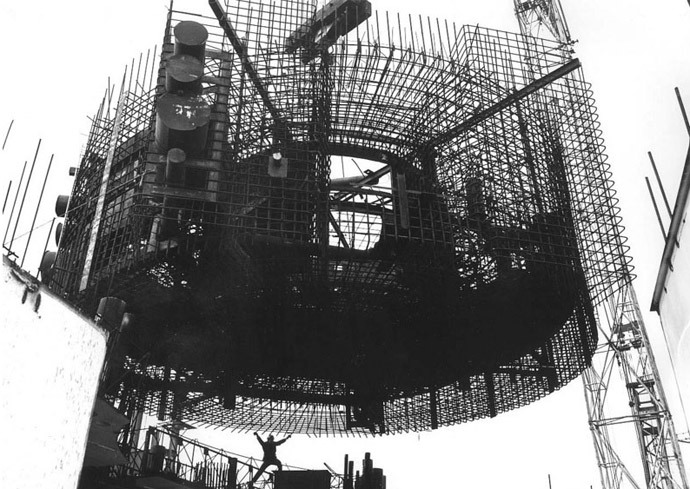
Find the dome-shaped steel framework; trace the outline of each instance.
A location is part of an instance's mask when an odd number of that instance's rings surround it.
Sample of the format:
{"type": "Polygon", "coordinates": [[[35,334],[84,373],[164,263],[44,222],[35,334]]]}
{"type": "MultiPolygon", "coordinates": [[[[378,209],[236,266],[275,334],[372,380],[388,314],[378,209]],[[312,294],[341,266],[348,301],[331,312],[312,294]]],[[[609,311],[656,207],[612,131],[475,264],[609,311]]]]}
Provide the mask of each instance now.
{"type": "Polygon", "coordinates": [[[214,19],[170,13],[155,89],[146,91],[147,67],[124,89],[117,107],[101,109],[95,121],[78,174],[60,244],[53,286],[86,310],[94,310],[97,299],[108,294],[125,300],[137,323],[119,334],[104,387],[120,405],[221,427],[327,434],[357,431],[390,433],[434,428],[489,416],[533,402],[575,378],[589,364],[596,342],[594,308],[627,260],[592,100],[578,64],[563,47],[537,39],[475,27],[458,27],[445,22],[369,12],[368,2],[348,0],[317,11],[313,1],[247,2],[229,5],[214,19]]]}

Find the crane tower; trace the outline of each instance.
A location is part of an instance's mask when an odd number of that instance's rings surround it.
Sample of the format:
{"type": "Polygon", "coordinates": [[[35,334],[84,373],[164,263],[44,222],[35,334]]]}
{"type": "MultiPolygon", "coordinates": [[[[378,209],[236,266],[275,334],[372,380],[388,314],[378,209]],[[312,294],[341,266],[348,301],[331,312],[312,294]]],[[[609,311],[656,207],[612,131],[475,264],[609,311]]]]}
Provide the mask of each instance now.
{"type": "MultiPolygon", "coordinates": [[[[666,489],[678,488],[687,489],[688,485],[675,429],[632,282],[633,278],[628,263],[622,263],[619,279],[609,291],[608,298],[597,314],[601,339],[594,356],[592,366],[583,373],[584,390],[590,425],[604,489],[616,489],[623,487],[666,489]],[[644,474],[644,485],[637,481],[625,464],[618,445],[611,439],[610,428],[622,424],[634,427],[644,474]],[[618,400],[613,396],[607,396],[615,371],[623,378],[631,413],[613,416],[609,407],[618,400]]],[[[542,36],[545,29],[554,40],[566,46],[573,44],[559,0],[541,0],[529,1],[515,0],[515,10],[522,34],[526,36],[542,36]]]]}

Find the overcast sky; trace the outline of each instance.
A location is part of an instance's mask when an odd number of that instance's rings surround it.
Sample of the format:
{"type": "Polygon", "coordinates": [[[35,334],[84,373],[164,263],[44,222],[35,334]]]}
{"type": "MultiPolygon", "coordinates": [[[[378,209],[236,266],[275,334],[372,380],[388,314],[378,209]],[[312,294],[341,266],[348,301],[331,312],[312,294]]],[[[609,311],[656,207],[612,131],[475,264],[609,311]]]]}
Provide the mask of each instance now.
{"type": "MultiPolygon", "coordinates": [[[[643,311],[648,309],[663,243],[644,184],[644,175],[653,176],[645,152],[652,150],[672,202],[689,142],[672,88],[679,86],[690,108],[690,7],[685,0],[646,1],[638,0],[564,0],[563,5],[573,38],[579,40],[575,48],[594,93],[636,269],[636,287],[643,311]]],[[[33,2],[1,2],[0,7],[0,42],[3,68],[0,72],[0,135],[3,139],[11,120],[15,122],[5,150],[0,152],[3,199],[10,179],[16,186],[23,161],[32,159],[38,138],[43,140],[36,171],[42,176],[51,154],[55,155],[45,206],[36,223],[50,220],[55,195],[69,192],[71,183],[66,169],[77,164],[90,124],[87,118],[95,112],[110,77],[118,81],[126,64],[162,39],[167,2],[162,0],[62,1],[37,0],[33,2]]],[[[321,469],[324,461],[339,471],[345,452],[358,463],[365,451],[371,451],[375,464],[385,470],[390,489],[436,486],[528,489],[548,487],[547,474],[551,473],[554,489],[598,487],[599,483],[580,380],[531,406],[495,418],[427,433],[389,437],[319,440],[296,435],[278,451],[283,463],[321,469]]],[[[423,2],[371,0],[374,8],[446,18],[460,24],[475,24],[507,30],[518,30],[511,0],[455,1],[427,0],[423,2]]],[[[209,438],[214,445],[249,455],[260,456],[260,447],[248,437],[218,431],[209,438]]],[[[185,0],[183,5],[210,14],[206,1],[185,0]]],[[[658,339],[658,320],[647,313],[647,328],[658,339]]],[[[657,342],[659,357],[665,352],[657,342]]],[[[38,263],[26,263],[31,271],[38,263]]]]}

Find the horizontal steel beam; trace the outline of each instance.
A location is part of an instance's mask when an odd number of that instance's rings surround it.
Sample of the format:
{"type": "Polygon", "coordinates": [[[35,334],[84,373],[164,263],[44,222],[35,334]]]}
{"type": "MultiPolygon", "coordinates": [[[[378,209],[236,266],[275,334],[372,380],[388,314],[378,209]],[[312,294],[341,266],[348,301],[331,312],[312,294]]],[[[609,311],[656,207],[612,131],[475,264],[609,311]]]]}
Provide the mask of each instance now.
{"type": "Polygon", "coordinates": [[[578,58],[572,60],[550,73],[502,99],[498,102],[490,107],[477,113],[464,121],[445,132],[431,139],[426,146],[428,148],[437,146],[453,139],[472,127],[476,125],[515,103],[525,98],[540,89],[582,66],[578,58]]]}

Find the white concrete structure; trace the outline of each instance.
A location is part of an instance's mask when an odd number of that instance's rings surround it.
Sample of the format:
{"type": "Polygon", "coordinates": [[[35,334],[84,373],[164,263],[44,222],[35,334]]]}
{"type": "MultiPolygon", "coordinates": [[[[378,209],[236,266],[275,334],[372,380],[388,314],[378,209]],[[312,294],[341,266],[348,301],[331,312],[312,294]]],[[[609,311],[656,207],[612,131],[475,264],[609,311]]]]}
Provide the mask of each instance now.
{"type": "MultiPolygon", "coordinates": [[[[690,147],[686,159],[659,269],[652,301],[651,309],[659,314],[677,380],[680,398],[686,409],[690,408],[690,230],[685,228],[688,211],[690,188],[690,147]]],[[[676,419],[684,420],[677,425],[686,429],[687,420],[685,413],[674,413],[676,419]]]]}
{"type": "Polygon", "coordinates": [[[16,489],[46,487],[71,489],[76,488],[84,457],[90,421],[106,347],[106,333],[13,264],[4,255],[0,272],[0,298],[2,305],[0,317],[0,417],[3,427],[3,454],[0,458],[0,487],[16,489]]]}

